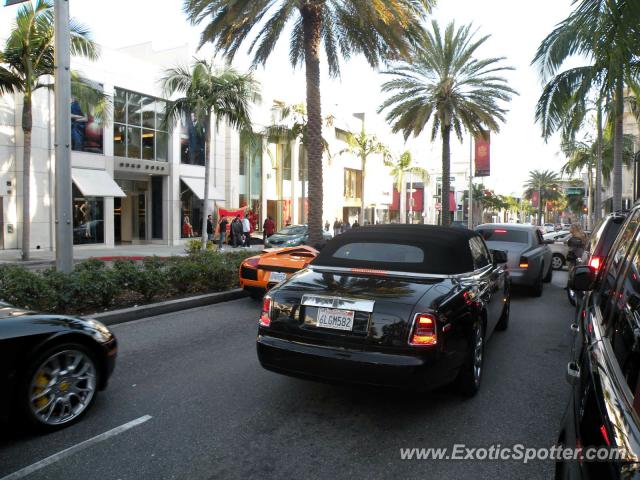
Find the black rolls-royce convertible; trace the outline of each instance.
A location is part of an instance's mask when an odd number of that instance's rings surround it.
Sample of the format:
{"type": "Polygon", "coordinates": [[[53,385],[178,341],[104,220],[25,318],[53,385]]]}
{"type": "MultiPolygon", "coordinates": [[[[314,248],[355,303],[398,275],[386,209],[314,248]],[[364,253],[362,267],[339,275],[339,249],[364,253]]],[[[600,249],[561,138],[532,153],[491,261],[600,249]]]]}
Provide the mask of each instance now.
{"type": "Polygon", "coordinates": [[[403,386],[426,391],[454,381],[462,393],[472,396],[478,391],[482,376],[485,341],[493,331],[507,329],[510,306],[510,281],[504,265],[506,253],[502,251],[489,251],[482,237],[475,231],[423,225],[366,226],[351,230],[329,241],[310,265],[274,288],[264,297],[257,338],[257,351],[261,365],[268,370],[303,378],[391,386],[403,386]]]}

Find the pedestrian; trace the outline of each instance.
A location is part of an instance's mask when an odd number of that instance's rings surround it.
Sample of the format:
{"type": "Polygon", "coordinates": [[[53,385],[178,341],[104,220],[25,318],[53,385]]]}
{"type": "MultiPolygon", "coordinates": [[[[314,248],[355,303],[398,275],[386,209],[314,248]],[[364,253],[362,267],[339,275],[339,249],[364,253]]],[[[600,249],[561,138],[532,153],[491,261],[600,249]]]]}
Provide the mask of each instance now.
{"type": "Polygon", "coordinates": [[[336,217],[334,222],[333,225],[333,233],[334,237],[338,235],[340,232],[340,223],[336,217]]]}
{"type": "Polygon", "coordinates": [[[572,224],[570,228],[570,236],[567,242],[567,245],[569,249],[567,256],[567,262],[570,264],[569,269],[577,263],[582,258],[587,241],[586,235],[578,224],[572,224]]]}
{"type": "Polygon", "coordinates": [[[251,228],[251,224],[248,218],[245,216],[242,220],[242,231],[244,238],[243,246],[248,248],[249,246],[250,248],[251,228]]]}
{"type": "Polygon", "coordinates": [[[243,237],[243,226],[239,215],[237,215],[232,222],[231,227],[233,234],[233,247],[236,248],[240,245],[242,245],[243,240],[242,235],[243,237]]]}
{"type": "Polygon", "coordinates": [[[342,234],[351,229],[351,226],[348,219],[344,223],[342,227],[342,234]]]}
{"type": "Polygon", "coordinates": [[[328,220],[326,220],[324,227],[325,231],[327,231],[328,232],[330,228],[330,224],[328,220]]]}
{"type": "Polygon", "coordinates": [[[183,238],[189,238],[193,237],[193,228],[190,222],[189,216],[185,216],[183,220],[182,233],[183,238]]]}
{"type": "Polygon", "coordinates": [[[220,222],[219,225],[219,250],[223,251],[225,241],[226,233],[228,222],[226,218],[227,217],[222,217],[220,222]]]}
{"type": "Polygon", "coordinates": [[[357,219],[356,219],[353,224],[352,227],[352,228],[356,228],[359,227],[359,223],[357,219]]]}
{"type": "Polygon", "coordinates": [[[213,241],[214,234],[214,230],[213,221],[212,215],[208,215],[207,220],[206,230],[207,232],[208,241],[213,241]]]}
{"type": "Polygon", "coordinates": [[[269,216],[265,219],[265,221],[263,225],[263,240],[266,245],[266,240],[272,235],[275,233],[275,223],[272,218],[269,216]]]}

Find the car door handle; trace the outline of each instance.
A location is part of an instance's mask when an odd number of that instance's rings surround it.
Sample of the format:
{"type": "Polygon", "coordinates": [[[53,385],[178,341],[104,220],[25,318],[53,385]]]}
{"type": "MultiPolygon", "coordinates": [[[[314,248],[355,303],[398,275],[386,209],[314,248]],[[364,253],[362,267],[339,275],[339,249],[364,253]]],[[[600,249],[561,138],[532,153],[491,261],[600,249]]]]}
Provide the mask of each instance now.
{"type": "Polygon", "coordinates": [[[573,323],[570,325],[570,329],[571,331],[574,335],[578,333],[579,331],[579,326],[577,323],[573,323]]]}
{"type": "Polygon", "coordinates": [[[574,385],[579,381],[580,377],[580,368],[576,362],[569,362],[567,366],[566,379],[569,384],[574,385]]]}

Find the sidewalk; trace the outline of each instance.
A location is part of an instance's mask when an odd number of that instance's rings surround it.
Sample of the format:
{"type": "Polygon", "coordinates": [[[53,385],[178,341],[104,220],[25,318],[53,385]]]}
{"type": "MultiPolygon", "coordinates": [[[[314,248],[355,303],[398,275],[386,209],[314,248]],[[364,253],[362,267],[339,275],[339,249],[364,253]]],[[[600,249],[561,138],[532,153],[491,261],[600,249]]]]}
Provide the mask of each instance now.
{"type": "MultiPolygon", "coordinates": [[[[186,255],[185,245],[180,245],[172,246],[152,244],[137,244],[135,245],[120,245],[109,248],[102,245],[86,245],[74,247],[74,261],[76,262],[91,258],[110,260],[123,257],[137,259],[142,257],[158,255],[163,257],[167,256],[186,255]]],[[[7,265],[11,264],[22,265],[28,267],[46,267],[55,264],[55,251],[49,250],[31,250],[31,260],[24,262],[21,259],[21,250],[0,250],[0,265],[7,265]]],[[[252,245],[250,249],[225,247],[224,252],[249,250],[258,252],[263,249],[263,245],[252,245]]]]}

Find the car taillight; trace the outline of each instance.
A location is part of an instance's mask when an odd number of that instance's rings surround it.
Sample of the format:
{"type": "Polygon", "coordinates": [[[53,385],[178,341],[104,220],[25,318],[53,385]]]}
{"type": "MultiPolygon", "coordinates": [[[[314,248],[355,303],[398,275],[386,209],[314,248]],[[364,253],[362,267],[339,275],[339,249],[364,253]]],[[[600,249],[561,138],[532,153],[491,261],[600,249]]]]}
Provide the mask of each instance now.
{"type": "Polygon", "coordinates": [[[595,256],[590,259],[589,266],[598,271],[601,265],[601,258],[595,256]]]}
{"type": "Polygon", "coordinates": [[[521,257],[519,263],[519,267],[525,269],[523,268],[528,268],[529,264],[528,265],[528,260],[525,256],[521,257]]]}
{"type": "Polygon", "coordinates": [[[258,256],[254,257],[251,257],[245,260],[245,264],[252,268],[257,268],[260,260],[260,257],[258,256]]]}
{"type": "Polygon", "coordinates": [[[434,315],[421,313],[416,315],[413,329],[409,343],[410,345],[419,346],[428,346],[435,345],[437,341],[436,321],[434,315]]]}
{"type": "Polygon", "coordinates": [[[263,327],[269,327],[271,322],[270,316],[271,304],[271,300],[269,296],[265,296],[263,300],[263,304],[261,313],[259,321],[259,325],[263,327]]]}

